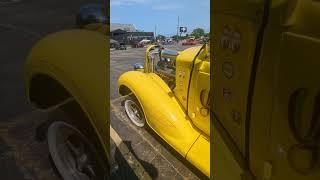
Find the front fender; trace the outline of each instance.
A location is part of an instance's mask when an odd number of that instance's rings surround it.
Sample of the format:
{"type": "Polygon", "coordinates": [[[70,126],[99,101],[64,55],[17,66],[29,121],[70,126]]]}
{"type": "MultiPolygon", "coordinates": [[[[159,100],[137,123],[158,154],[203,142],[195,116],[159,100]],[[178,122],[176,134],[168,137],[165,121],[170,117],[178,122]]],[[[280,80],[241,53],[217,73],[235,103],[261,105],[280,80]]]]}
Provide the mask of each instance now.
{"type": "MultiPolygon", "coordinates": [[[[109,126],[108,119],[109,115],[107,110],[109,96],[107,92],[107,83],[108,79],[107,64],[108,59],[107,48],[108,41],[105,35],[97,32],[85,30],[67,30],[51,34],[43,38],[34,45],[27,59],[25,69],[25,81],[27,96],[29,96],[29,90],[32,78],[37,75],[45,75],[50,77],[58,82],[68,91],[79,104],[90,120],[98,134],[100,140],[103,144],[107,157],[109,150],[109,126]]],[[[48,96],[54,94],[54,92],[47,92],[48,96]]]]}
{"type": "Polygon", "coordinates": [[[118,81],[119,87],[124,86],[131,90],[138,100],[145,114],[146,121],[151,128],[178,152],[185,157],[187,153],[200,134],[193,126],[188,117],[180,105],[175,96],[171,90],[160,77],[153,73],[145,73],[137,71],[130,71],[121,75],[118,81]]]}

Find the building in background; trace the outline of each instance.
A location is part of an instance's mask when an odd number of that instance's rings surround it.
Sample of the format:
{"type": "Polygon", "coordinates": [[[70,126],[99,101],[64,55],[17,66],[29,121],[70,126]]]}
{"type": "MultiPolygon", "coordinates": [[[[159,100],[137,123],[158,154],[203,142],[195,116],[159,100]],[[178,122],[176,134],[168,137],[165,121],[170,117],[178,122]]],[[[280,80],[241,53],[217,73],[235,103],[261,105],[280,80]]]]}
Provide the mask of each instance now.
{"type": "Polygon", "coordinates": [[[132,24],[125,24],[115,23],[111,23],[110,26],[110,38],[119,42],[120,43],[129,44],[131,45],[136,44],[144,39],[152,41],[154,40],[154,32],[148,32],[138,31],[134,25],[132,24]]]}
{"type": "Polygon", "coordinates": [[[129,32],[136,32],[138,31],[134,25],[132,24],[127,24],[115,23],[111,23],[110,26],[110,32],[120,29],[121,30],[129,32]]]}

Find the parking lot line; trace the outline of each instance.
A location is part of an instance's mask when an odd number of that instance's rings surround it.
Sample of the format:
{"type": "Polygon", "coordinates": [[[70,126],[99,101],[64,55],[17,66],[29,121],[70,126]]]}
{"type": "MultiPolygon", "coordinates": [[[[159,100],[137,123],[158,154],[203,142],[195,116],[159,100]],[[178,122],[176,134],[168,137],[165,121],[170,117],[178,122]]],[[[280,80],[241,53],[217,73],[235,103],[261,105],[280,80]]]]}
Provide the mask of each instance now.
{"type": "Polygon", "coordinates": [[[123,143],[123,141],[114,129],[110,126],[110,136],[111,138],[115,143],[122,155],[125,159],[131,168],[139,179],[145,179],[150,180],[152,179],[145,169],[130,151],[127,146],[123,143]]]}

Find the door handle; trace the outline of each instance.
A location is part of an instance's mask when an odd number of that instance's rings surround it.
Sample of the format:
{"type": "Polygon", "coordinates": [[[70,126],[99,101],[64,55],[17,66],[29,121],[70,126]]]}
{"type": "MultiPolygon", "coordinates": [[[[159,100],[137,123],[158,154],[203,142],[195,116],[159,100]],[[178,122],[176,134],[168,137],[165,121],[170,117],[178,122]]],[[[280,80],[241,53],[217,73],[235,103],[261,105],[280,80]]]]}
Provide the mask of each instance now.
{"type": "Polygon", "coordinates": [[[200,96],[200,101],[202,106],[199,110],[201,115],[203,116],[207,116],[209,114],[210,108],[210,101],[211,99],[210,94],[210,90],[208,91],[207,89],[203,89],[202,91],[201,89],[200,96]]]}
{"type": "Polygon", "coordinates": [[[209,91],[206,89],[204,89],[200,91],[200,101],[202,106],[209,109],[210,108],[211,94],[209,89],[209,91]]]}

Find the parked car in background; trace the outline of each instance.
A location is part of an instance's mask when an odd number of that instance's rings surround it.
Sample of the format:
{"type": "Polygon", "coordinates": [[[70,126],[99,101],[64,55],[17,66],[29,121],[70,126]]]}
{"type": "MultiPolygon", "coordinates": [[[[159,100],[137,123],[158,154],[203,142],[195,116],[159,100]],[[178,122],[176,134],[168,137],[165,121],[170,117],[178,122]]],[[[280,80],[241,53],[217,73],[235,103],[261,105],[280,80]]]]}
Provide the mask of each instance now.
{"type": "Polygon", "coordinates": [[[127,48],[127,47],[124,43],[120,43],[116,48],[118,50],[126,50],[127,48]]]}
{"type": "Polygon", "coordinates": [[[186,39],[188,40],[184,40],[182,43],[182,45],[197,45],[198,43],[198,41],[196,40],[190,39],[186,39]]]}
{"type": "Polygon", "coordinates": [[[121,45],[120,44],[118,41],[111,39],[110,40],[110,48],[115,48],[121,45]]]}
{"type": "Polygon", "coordinates": [[[144,44],[138,42],[131,45],[133,46],[131,47],[136,48],[140,48],[144,47],[144,44]]]}

